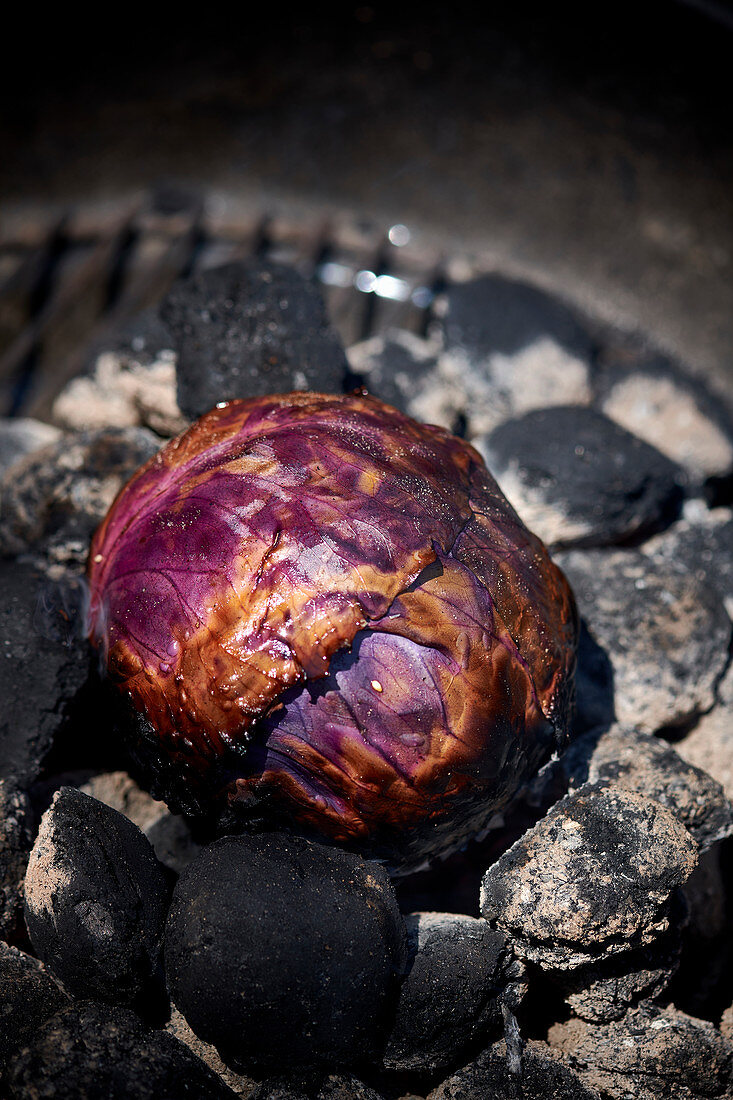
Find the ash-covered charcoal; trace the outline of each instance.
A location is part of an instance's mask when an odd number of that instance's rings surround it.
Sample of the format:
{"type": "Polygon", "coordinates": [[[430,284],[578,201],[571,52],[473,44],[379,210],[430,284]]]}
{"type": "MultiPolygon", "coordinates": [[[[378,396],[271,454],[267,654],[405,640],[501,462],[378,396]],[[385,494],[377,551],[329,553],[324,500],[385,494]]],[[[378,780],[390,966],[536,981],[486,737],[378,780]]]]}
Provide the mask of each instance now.
{"type": "Polygon", "coordinates": [[[234,1100],[235,1094],[183,1044],[165,1032],[148,1030],[135,1014],[126,1009],[82,1001],[52,1016],[11,1060],[4,1083],[8,1100],[39,1100],[46,1097],[56,1100],[79,1100],[83,1098],[131,1098],[145,1100],[234,1100]]]}
{"type": "Polygon", "coordinates": [[[136,469],[159,449],[162,440],[145,428],[108,428],[102,430],[63,435],[60,440],[25,457],[11,467],[0,482],[0,496],[3,502],[3,523],[0,527],[0,555],[10,556],[24,554],[43,566],[60,564],[78,568],[85,564],[92,535],[118,492],[136,469]]]}
{"type": "Polygon", "coordinates": [[[127,818],[74,788],[60,788],[45,814],[30,858],[25,881],[26,924],[33,945],[40,958],[71,994],[112,1003],[130,1003],[146,985],[157,963],[169,897],[169,888],[149,842],[127,818]]]}
{"type": "Polygon", "coordinates": [[[675,816],[660,804],[635,793],[598,784],[585,786],[563,799],[488,870],[481,886],[481,914],[513,939],[515,953],[547,970],[570,969],[650,943],[667,928],[671,894],[687,880],[697,861],[697,844],[675,816]]]}
{"type": "Polygon", "coordinates": [[[426,415],[425,402],[435,398],[437,380],[435,371],[438,347],[434,341],[424,339],[404,330],[394,329],[347,348],[348,363],[355,383],[363,384],[370,393],[405,413],[433,424],[438,424],[449,429],[453,428],[457,416],[466,410],[455,406],[445,407],[445,403],[440,403],[426,415]]]}
{"type": "Polygon", "coordinates": [[[224,838],[207,848],[186,868],[176,887],[166,929],[165,964],[171,996],[197,1035],[217,1047],[225,1061],[239,1071],[281,1072],[320,1065],[333,1069],[375,1058],[385,1038],[406,961],[406,936],[394,894],[384,869],[355,855],[279,833],[224,838]]]}
{"type": "Polygon", "coordinates": [[[145,834],[164,815],[168,813],[165,803],[153,798],[150,793],[142,789],[126,771],[113,771],[111,772],[99,772],[92,776],[80,787],[81,791],[128,818],[145,834]]]}
{"type": "Polygon", "coordinates": [[[68,998],[38,960],[23,952],[0,941],[0,1073],[14,1052],[26,1044],[45,1021],[68,1004],[68,998]]]}
{"type": "Polygon", "coordinates": [[[722,785],[728,798],[733,800],[733,663],[732,661],[717,688],[717,699],[712,710],[701,717],[689,734],[676,744],[676,749],[681,757],[692,765],[704,770],[722,785]]]}
{"type": "Polygon", "coordinates": [[[630,371],[611,367],[600,371],[599,381],[603,389],[600,402],[604,413],[625,428],[657,448],[688,471],[691,479],[700,480],[711,475],[725,473],[733,463],[733,442],[730,423],[725,423],[726,418],[719,401],[696,380],[685,378],[671,369],[671,363],[660,358],[630,371]]]}
{"type": "Polygon", "coordinates": [[[686,505],[682,521],[650,541],[644,548],[644,552],[649,556],[651,569],[669,568],[670,564],[687,569],[701,583],[715,590],[726,608],[729,616],[733,618],[733,514],[730,509],[724,508],[709,510],[698,499],[686,505]]]}
{"type": "Polygon", "coordinates": [[[281,1076],[270,1078],[260,1083],[248,1096],[248,1100],[383,1100],[382,1095],[366,1084],[350,1074],[311,1073],[304,1076],[281,1076]]]}
{"type": "Polygon", "coordinates": [[[733,1003],[722,1013],[719,1029],[724,1038],[733,1043],[733,1003]]]}
{"type": "Polygon", "coordinates": [[[653,561],[639,550],[574,550],[558,553],[556,559],[569,578],[588,629],[610,659],[613,674],[615,715],[621,725],[649,733],[680,725],[710,709],[714,705],[716,688],[727,664],[731,624],[717,590],[702,582],[681,563],[673,561],[653,561]]]}
{"type": "Polygon", "coordinates": [[[62,436],[59,428],[34,419],[21,417],[13,419],[0,419],[0,479],[9,468],[26,456],[56,442],[62,436]]]}
{"type": "Polygon", "coordinates": [[[553,548],[615,545],[639,539],[667,526],[677,516],[682,502],[684,475],[682,469],[661,453],[593,409],[572,406],[534,410],[495,429],[482,444],[481,451],[507,497],[531,529],[553,548]]]}
{"type": "Polygon", "coordinates": [[[43,762],[58,736],[75,719],[78,698],[89,677],[90,650],[83,633],[80,591],[75,580],[65,590],[69,597],[53,606],[47,605],[48,581],[32,565],[18,562],[0,562],[0,697],[3,703],[0,718],[0,774],[25,791],[39,775],[43,762]]]}
{"type": "Polygon", "coordinates": [[[524,1047],[519,1065],[514,1065],[507,1053],[506,1044],[502,1041],[488,1048],[474,1061],[452,1075],[429,1094],[427,1100],[541,1100],[601,1100],[599,1093],[584,1083],[581,1077],[572,1069],[563,1065],[545,1043],[530,1041],[524,1047]]]}
{"type": "Polygon", "coordinates": [[[618,954],[570,971],[555,971],[553,981],[562,988],[567,1003],[577,1017],[593,1022],[608,1022],[622,1018],[628,1009],[642,1001],[655,998],[666,989],[678,969],[680,959],[682,927],[686,919],[686,906],[683,897],[676,897],[670,917],[670,928],[646,947],[618,954]]]}
{"type": "Polygon", "coordinates": [[[574,742],[561,759],[561,765],[574,788],[588,782],[605,781],[613,786],[632,791],[661,803],[671,811],[691,833],[702,852],[733,833],[733,809],[720,784],[704,771],[687,763],[671,746],[659,738],[619,726],[615,726],[600,735],[591,733],[574,742]]]}
{"type": "Polygon", "coordinates": [[[33,829],[34,819],[31,805],[27,796],[12,780],[0,778],[0,939],[7,940],[17,932],[22,922],[23,882],[29,855],[33,842],[33,829]]]}
{"type": "Polygon", "coordinates": [[[620,1020],[604,1025],[594,1025],[577,1019],[554,1025],[549,1032],[549,1042],[563,1061],[579,1073],[587,1085],[598,1090],[606,1100],[704,1100],[728,1100],[733,1093],[733,1046],[710,1022],[693,1018],[671,1007],[661,1008],[650,1005],[643,1005],[630,1011],[620,1020]]]}
{"type": "Polygon", "coordinates": [[[419,913],[405,917],[409,950],[408,973],[402,985],[394,1023],[383,1056],[383,1066],[392,1071],[432,1072],[456,1063],[467,1048],[488,1039],[492,1030],[502,1033],[501,1004],[515,1009],[522,997],[522,967],[513,959],[505,937],[482,920],[463,915],[446,913],[419,913]]]}
{"type": "MultiPolygon", "coordinates": [[[[435,395],[426,394],[428,410],[442,397],[447,402],[460,400],[468,418],[471,439],[490,431],[502,421],[536,408],[570,404],[585,405],[592,399],[590,365],[594,352],[592,338],[575,314],[555,298],[526,283],[510,280],[498,275],[487,275],[451,286],[438,303],[439,329],[444,346],[439,358],[435,395]]],[[[412,415],[425,416],[417,409],[412,415]]]]}
{"type": "Polygon", "coordinates": [[[290,267],[266,261],[233,262],[204,271],[176,285],[161,306],[161,317],[170,330],[177,356],[177,393],[179,406],[185,415],[196,419],[221,401],[307,389],[340,394],[347,369],[346,353],[328,319],[320,290],[290,267]]]}

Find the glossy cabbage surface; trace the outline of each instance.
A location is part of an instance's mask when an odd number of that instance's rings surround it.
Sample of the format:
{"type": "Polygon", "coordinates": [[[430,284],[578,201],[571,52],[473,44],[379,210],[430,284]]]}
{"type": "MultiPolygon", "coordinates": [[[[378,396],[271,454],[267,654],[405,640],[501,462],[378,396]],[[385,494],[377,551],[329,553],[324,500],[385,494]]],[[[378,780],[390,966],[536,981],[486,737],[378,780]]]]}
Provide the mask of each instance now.
{"type": "Polygon", "coordinates": [[[565,739],[572,692],[577,624],[572,592],[540,541],[523,526],[472,447],[441,429],[417,423],[373,398],[297,393],[223,404],[210,412],[148,462],[122,490],[93,540],[90,557],[91,637],[105,653],[109,669],[145,718],[148,732],[138,745],[170,805],[195,813],[226,802],[241,816],[289,826],[403,865],[452,848],[482,828],[565,739]]]}

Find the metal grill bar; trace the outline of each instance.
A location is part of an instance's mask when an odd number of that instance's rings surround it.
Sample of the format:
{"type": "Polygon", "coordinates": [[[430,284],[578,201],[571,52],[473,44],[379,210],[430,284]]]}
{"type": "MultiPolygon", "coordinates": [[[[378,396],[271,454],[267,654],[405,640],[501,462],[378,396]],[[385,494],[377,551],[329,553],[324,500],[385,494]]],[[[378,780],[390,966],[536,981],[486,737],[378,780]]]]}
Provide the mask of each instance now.
{"type": "Polygon", "coordinates": [[[207,209],[199,197],[160,192],[113,204],[51,213],[42,207],[0,227],[0,414],[49,418],[55,397],[73,377],[81,373],[107,338],[139,312],[159,302],[179,276],[235,259],[258,256],[291,264],[301,272],[320,281],[333,322],[346,345],[394,326],[424,333],[436,290],[446,283],[440,255],[409,247],[409,233],[349,220],[301,220],[265,215],[249,209],[207,209]]]}

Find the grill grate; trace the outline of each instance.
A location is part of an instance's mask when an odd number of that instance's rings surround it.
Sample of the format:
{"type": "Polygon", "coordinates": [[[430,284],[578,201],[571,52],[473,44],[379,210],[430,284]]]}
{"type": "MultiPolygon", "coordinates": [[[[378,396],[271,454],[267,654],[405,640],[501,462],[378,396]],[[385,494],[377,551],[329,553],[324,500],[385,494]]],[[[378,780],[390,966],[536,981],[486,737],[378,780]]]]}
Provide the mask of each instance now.
{"type": "Polygon", "coordinates": [[[430,322],[433,299],[448,282],[441,254],[414,245],[403,226],[386,227],[358,220],[293,219],[242,208],[162,189],[141,198],[58,212],[43,208],[26,211],[0,226],[0,415],[49,418],[55,398],[70,380],[83,371],[96,349],[139,312],[158,303],[178,277],[234,259],[258,256],[290,264],[320,282],[332,320],[346,346],[395,326],[422,334],[430,322]]]}

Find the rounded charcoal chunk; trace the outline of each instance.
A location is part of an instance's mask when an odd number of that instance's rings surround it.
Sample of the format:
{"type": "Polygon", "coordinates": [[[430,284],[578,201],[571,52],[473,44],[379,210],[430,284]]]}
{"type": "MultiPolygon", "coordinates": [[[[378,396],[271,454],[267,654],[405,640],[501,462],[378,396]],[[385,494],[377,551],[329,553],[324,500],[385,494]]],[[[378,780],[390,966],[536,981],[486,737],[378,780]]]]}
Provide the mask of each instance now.
{"type": "Polygon", "coordinates": [[[235,1094],[179,1041],[165,1032],[147,1030],[134,1014],[128,1010],[82,1001],[56,1014],[39,1030],[27,1046],[12,1058],[7,1075],[8,1100],[39,1100],[47,1097],[56,1100],[226,1100],[233,1100],[235,1094]]]}
{"type": "Polygon", "coordinates": [[[171,996],[197,1035],[218,1048],[225,1061],[242,1071],[259,1070],[281,1073],[320,1064],[333,1068],[375,1057],[386,1031],[398,981],[406,962],[406,935],[389,880],[383,869],[354,855],[279,833],[224,838],[207,848],[184,871],[176,887],[166,929],[165,964],[171,996]]]}
{"type": "Polygon", "coordinates": [[[587,780],[592,783],[602,781],[659,802],[672,812],[696,839],[701,853],[733,833],[733,809],[721,785],[705,771],[688,763],[666,742],[660,738],[615,725],[601,734],[592,732],[575,741],[562,760],[562,767],[575,788],[587,780]]]}
{"type": "Polygon", "coordinates": [[[511,978],[516,977],[517,963],[511,968],[511,957],[505,937],[482,920],[452,913],[418,913],[405,918],[411,957],[410,969],[401,989],[395,1021],[385,1051],[384,1064],[389,1070],[429,1072],[456,1063],[467,1046],[487,1037],[492,1027],[501,1020],[500,996],[506,991],[509,997],[516,997],[516,988],[506,990],[511,978]]]}
{"type": "Polygon", "coordinates": [[[170,891],[149,841],[130,820],[95,799],[72,788],[61,788],[44,816],[29,862],[25,880],[26,923],[31,940],[40,958],[71,994],[114,1003],[130,1003],[142,988],[157,964],[170,891]]]}
{"type": "Polygon", "coordinates": [[[493,430],[482,449],[502,488],[525,522],[551,547],[600,546],[637,540],[668,525],[676,516],[682,503],[684,474],[674,462],[597,411],[573,405],[532,411],[493,430]]]}

